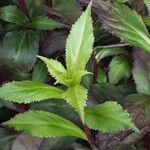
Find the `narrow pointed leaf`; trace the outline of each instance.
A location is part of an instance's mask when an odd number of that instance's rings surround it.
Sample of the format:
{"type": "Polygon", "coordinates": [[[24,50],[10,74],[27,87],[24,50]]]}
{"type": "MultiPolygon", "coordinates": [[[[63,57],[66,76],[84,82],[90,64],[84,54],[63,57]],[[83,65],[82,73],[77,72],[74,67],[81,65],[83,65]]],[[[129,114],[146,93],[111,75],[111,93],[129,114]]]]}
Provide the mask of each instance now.
{"type": "Polygon", "coordinates": [[[41,101],[45,99],[56,98],[61,98],[61,93],[62,95],[63,91],[55,87],[42,83],[34,81],[23,81],[19,82],[17,81],[13,81],[15,82],[8,83],[4,85],[4,86],[0,88],[0,98],[1,98],[7,101],[11,101],[21,103],[30,103],[36,101],[41,101]]]}
{"type": "Polygon", "coordinates": [[[63,82],[60,78],[60,76],[65,74],[66,72],[65,68],[64,67],[59,61],[51,59],[45,58],[47,57],[38,56],[38,58],[40,58],[46,65],[49,72],[52,77],[56,79],[57,82],[63,83],[63,82]]]}
{"type": "Polygon", "coordinates": [[[76,85],[73,87],[68,88],[68,90],[67,91],[63,93],[62,97],[66,100],[68,104],[72,106],[79,114],[79,115],[83,122],[84,122],[84,107],[86,106],[87,94],[87,89],[85,88],[81,85],[76,85]]]}
{"type": "Polygon", "coordinates": [[[144,49],[150,52],[150,36],[142,19],[136,12],[136,11],[130,9],[124,5],[120,5],[116,3],[113,3],[100,1],[97,4],[99,8],[99,10],[97,13],[99,18],[102,22],[105,29],[120,37],[123,41],[127,42],[133,45],[144,49]]]}
{"type": "Polygon", "coordinates": [[[91,4],[89,4],[89,5],[85,12],[83,12],[81,16],[74,25],[73,25],[68,38],[67,40],[66,47],[66,57],[67,69],[70,70],[84,70],[85,68],[85,66],[89,59],[92,52],[94,38],[93,37],[93,30],[91,14],[91,4]]]}
{"type": "Polygon", "coordinates": [[[85,112],[85,121],[86,123],[90,128],[105,132],[108,132],[122,130],[125,128],[134,129],[132,130],[138,131],[138,130],[132,122],[131,119],[126,111],[124,111],[122,107],[115,102],[109,101],[111,102],[106,102],[106,103],[95,106],[89,107],[88,106],[85,112]]]}
{"type": "Polygon", "coordinates": [[[44,138],[60,136],[70,136],[86,139],[86,137],[83,131],[77,126],[73,123],[68,120],[65,119],[52,113],[41,111],[31,111],[31,110],[22,114],[17,115],[12,119],[4,123],[4,124],[10,126],[8,127],[13,127],[17,130],[20,131],[24,131],[31,134],[32,136],[44,138]]]}

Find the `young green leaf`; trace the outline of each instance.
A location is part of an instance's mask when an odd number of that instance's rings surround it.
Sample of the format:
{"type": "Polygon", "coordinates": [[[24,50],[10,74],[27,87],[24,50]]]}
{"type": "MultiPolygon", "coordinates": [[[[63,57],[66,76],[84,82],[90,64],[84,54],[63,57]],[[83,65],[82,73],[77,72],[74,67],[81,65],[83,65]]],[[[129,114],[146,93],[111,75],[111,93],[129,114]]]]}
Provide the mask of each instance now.
{"type": "Polygon", "coordinates": [[[56,81],[61,83],[61,80],[59,80],[61,75],[64,75],[66,73],[66,69],[64,67],[59,61],[51,59],[45,58],[47,57],[38,56],[38,58],[40,58],[43,62],[44,60],[44,62],[46,65],[51,76],[56,79],[56,81]]]}
{"type": "Polygon", "coordinates": [[[36,29],[43,30],[52,30],[56,28],[59,28],[63,25],[62,24],[54,20],[49,18],[46,16],[39,16],[32,18],[31,25],[31,27],[32,27],[36,29]]]}
{"type": "Polygon", "coordinates": [[[8,83],[4,85],[4,86],[0,88],[0,98],[4,99],[4,100],[16,102],[21,103],[30,103],[36,101],[41,101],[46,99],[55,98],[61,98],[61,93],[62,95],[63,91],[55,87],[42,83],[34,81],[23,81],[19,82],[15,81],[14,82],[8,83]]]}
{"type": "Polygon", "coordinates": [[[67,40],[66,47],[66,60],[67,70],[71,71],[72,72],[75,70],[84,70],[85,68],[85,66],[89,59],[92,52],[93,45],[94,39],[93,34],[93,30],[91,14],[91,2],[85,12],[83,12],[81,16],[74,25],[73,25],[68,38],[67,40]]]}
{"type": "Polygon", "coordinates": [[[127,42],[133,45],[144,49],[150,52],[150,36],[142,19],[134,10],[131,10],[127,7],[123,5],[120,5],[116,3],[112,3],[101,1],[97,3],[99,4],[99,10],[101,10],[98,14],[99,19],[103,22],[103,25],[105,29],[110,31],[120,37],[122,40],[127,42]]]}
{"type": "Polygon", "coordinates": [[[63,93],[62,96],[67,102],[70,105],[78,112],[80,117],[83,123],[84,121],[84,107],[86,106],[87,94],[87,89],[85,88],[81,85],[76,85],[73,87],[68,88],[68,90],[63,93]]]}
{"type": "Polygon", "coordinates": [[[116,56],[111,62],[109,66],[109,79],[110,83],[116,84],[117,83],[124,77],[128,77],[130,76],[132,67],[130,63],[128,58],[124,56],[116,56]]]}
{"type": "Polygon", "coordinates": [[[28,21],[27,17],[16,7],[18,6],[8,5],[10,6],[5,6],[1,8],[0,9],[0,19],[5,21],[8,22],[14,23],[18,25],[22,25],[22,26],[26,24],[28,21]]]}
{"type": "Polygon", "coordinates": [[[123,110],[123,108],[115,102],[109,101],[111,102],[106,102],[106,103],[95,106],[87,107],[86,111],[85,112],[85,122],[90,128],[105,132],[110,132],[114,131],[123,130],[125,128],[133,129],[134,130],[138,132],[138,131],[137,127],[133,124],[127,112],[123,110]]]}
{"type": "Polygon", "coordinates": [[[13,127],[17,130],[20,131],[24,131],[31,134],[32,136],[44,138],[60,136],[70,136],[86,139],[85,133],[77,126],[73,123],[68,120],[65,119],[52,113],[41,111],[31,111],[31,110],[22,114],[17,115],[12,119],[4,123],[4,124],[10,126],[8,127],[13,127]]]}

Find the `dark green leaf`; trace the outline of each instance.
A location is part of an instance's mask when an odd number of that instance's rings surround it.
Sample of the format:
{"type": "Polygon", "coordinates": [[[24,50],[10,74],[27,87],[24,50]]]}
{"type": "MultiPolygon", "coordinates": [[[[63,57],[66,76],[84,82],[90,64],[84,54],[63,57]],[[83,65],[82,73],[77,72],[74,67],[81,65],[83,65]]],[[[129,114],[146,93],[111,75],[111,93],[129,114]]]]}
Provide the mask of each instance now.
{"type": "Polygon", "coordinates": [[[39,46],[39,37],[35,32],[31,31],[15,31],[13,32],[9,32],[4,38],[2,43],[2,47],[0,49],[0,62],[7,65],[8,66],[13,69],[18,71],[19,70],[23,72],[27,72],[32,69],[33,66],[36,60],[36,56],[38,52],[39,46]]]}
{"type": "Polygon", "coordinates": [[[1,8],[0,9],[0,19],[1,19],[7,22],[16,23],[14,24],[25,26],[23,25],[27,24],[28,20],[26,16],[16,7],[18,6],[8,5],[10,6],[5,6],[1,8]]]}
{"type": "Polygon", "coordinates": [[[39,60],[35,66],[32,74],[32,80],[37,81],[44,82],[46,79],[48,75],[47,69],[45,64],[41,61],[39,60]]]}
{"type": "Polygon", "coordinates": [[[102,22],[104,26],[104,28],[108,30],[112,33],[118,36],[124,41],[129,43],[133,45],[144,49],[150,52],[150,36],[146,27],[142,20],[141,16],[138,15],[135,10],[132,10],[128,7],[124,5],[120,5],[120,4],[101,1],[97,1],[97,7],[99,8],[97,12],[99,14],[97,14],[99,18],[102,22]]]}
{"type": "Polygon", "coordinates": [[[62,24],[54,20],[49,18],[46,16],[39,16],[32,18],[31,24],[32,28],[34,28],[40,30],[52,30],[56,28],[60,28],[62,25],[62,24]]]}
{"type": "Polygon", "coordinates": [[[63,149],[68,149],[72,143],[76,140],[76,138],[66,137],[58,137],[56,138],[51,138],[43,140],[43,141],[40,147],[40,150],[61,150],[63,146],[63,149]]]}
{"type": "Polygon", "coordinates": [[[48,100],[37,103],[31,104],[31,109],[37,110],[41,110],[51,112],[57,115],[62,116],[62,117],[72,121],[74,122],[79,119],[79,118],[76,112],[64,101],[63,100],[61,101],[57,99],[50,99],[52,100],[48,100]]]}
{"type": "Polygon", "coordinates": [[[66,0],[52,0],[53,2],[53,8],[63,13],[72,23],[79,17],[81,13],[81,9],[79,3],[75,0],[68,0],[70,1],[66,0]]]}
{"type": "Polygon", "coordinates": [[[1,126],[0,131],[0,149],[3,150],[10,150],[12,146],[13,142],[17,135],[17,132],[14,131],[9,129],[3,128],[1,126]]]}

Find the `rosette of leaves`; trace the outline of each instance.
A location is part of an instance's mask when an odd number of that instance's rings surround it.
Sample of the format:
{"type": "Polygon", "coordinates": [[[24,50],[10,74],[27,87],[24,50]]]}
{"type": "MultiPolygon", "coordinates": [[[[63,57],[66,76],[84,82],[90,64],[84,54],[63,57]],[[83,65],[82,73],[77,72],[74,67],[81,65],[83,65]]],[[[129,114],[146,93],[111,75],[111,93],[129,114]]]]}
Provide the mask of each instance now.
{"type": "MultiPolygon", "coordinates": [[[[94,41],[92,20],[91,15],[91,2],[87,8],[73,26],[68,37],[66,44],[66,67],[62,65],[59,61],[53,59],[49,59],[41,56],[38,56],[47,66],[48,71],[52,77],[56,79],[56,84],[58,83],[63,85],[66,87],[63,89],[58,87],[35,81],[20,81],[22,82],[15,81],[6,84],[0,88],[0,97],[6,101],[10,101],[20,103],[27,103],[38,102],[44,100],[55,98],[60,100],[65,100],[70,106],[74,108],[79,115],[83,125],[86,125],[88,128],[105,132],[112,132],[125,129],[126,128],[132,129],[138,131],[128,114],[120,105],[113,101],[106,102],[103,104],[92,106],[86,106],[88,92],[86,88],[80,83],[83,76],[89,73],[85,68],[86,65],[91,55],[94,41]]],[[[2,124],[14,128],[19,131],[24,131],[31,134],[32,136],[45,138],[43,137],[69,136],[76,137],[86,140],[90,141],[86,131],[84,131],[79,127],[70,121],[50,112],[30,110],[24,113],[19,114],[10,120],[2,124]]]]}

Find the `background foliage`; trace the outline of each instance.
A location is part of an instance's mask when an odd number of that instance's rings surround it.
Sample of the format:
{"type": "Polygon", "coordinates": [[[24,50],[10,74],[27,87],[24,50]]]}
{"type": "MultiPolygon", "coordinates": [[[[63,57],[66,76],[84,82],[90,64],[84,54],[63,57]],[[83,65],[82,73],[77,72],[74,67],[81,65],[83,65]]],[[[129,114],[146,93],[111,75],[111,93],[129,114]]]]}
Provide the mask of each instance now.
{"type": "MultiPolygon", "coordinates": [[[[92,14],[94,30],[94,46],[92,55],[86,67],[87,71],[93,72],[93,75],[89,74],[82,79],[82,83],[89,91],[87,104],[90,105],[105,103],[100,107],[106,107],[105,102],[109,100],[117,101],[120,104],[130,113],[135,124],[141,131],[140,135],[129,130],[116,133],[110,133],[96,132],[92,130],[96,147],[102,150],[126,150],[126,146],[132,150],[150,150],[150,121],[149,117],[150,113],[150,71],[149,67],[150,61],[150,37],[149,33],[150,21],[150,4],[149,0],[142,1],[140,0],[113,0],[109,1],[103,0],[93,0],[92,9],[92,14]]],[[[14,90],[19,83],[15,82],[9,88],[9,82],[14,80],[19,81],[28,80],[33,81],[35,85],[32,89],[38,87],[37,81],[49,84],[54,86],[55,80],[55,76],[49,74],[44,63],[35,56],[39,55],[58,60],[64,65],[65,63],[65,47],[66,39],[70,31],[72,25],[86,8],[90,0],[0,0],[0,81],[1,85],[7,84],[9,89],[14,90]]],[[[45,150],[54,149],[75,149],[80,148],[85,149],[89,149],[89,145],[78,138],[74,138],[64,137],[37,139],[5,127],[1,125],[0,132],[0,147],[3,150],[27,149],[28,146],[33,150],[41,149],[45,150]]],[[[26,111],[29,109],[47,111],[63,117],[72,121],[80,126],[79,118],[75,111],[71,108],[63,101],[55,100],[51,100],[27,104],[8,102],[1,98],[0,105],[0,123],[4,122],[18,114],[26,111]]],[[[53,93],[49,93],[49,88],[46,97],[37,97],[36,101],[43,99],[51,98],[53,93]]],[[[58,94],[57,99],[62,91],[53,89],[55,94],[58,94]]],[[[92,107],[85,110],[87,113],[92,111],[92,107]]],[[[79,64],[81,69],[87,60],[83,60],[83,65],[79,64]]],[[[88,116],[87,120],[92,120],[92,116],[88,116]]],[[[69,69],[70,62],[76,63],[72,60],[67,64],[69,69]]],[[[121,115],[119,106],[116,110],[121,115]]],[[[8,95],[11,99],[15,100],[12,95],[8,95]]],[[[32,115],[36,115],[36,113],[29,111],[32,115]]],[[[102,116],[100,121],[106,119],[102,116]]],[[[76,93],[80,93],[80,87],[76,93]]],[[[30,97],[24,97],[29,101],[30,97]]],[[[109,119],[113,113],[107,116],[109,119]]],[[[78,39],[78,34],[74,36],[78,39]]],[[[78,57],[79,62],[82,58],[78,57]]],[[[99,111],[98,114],[104,114],[99,111]]],[[[64,96],[67,95],[67,91],[64,96]]]]}

